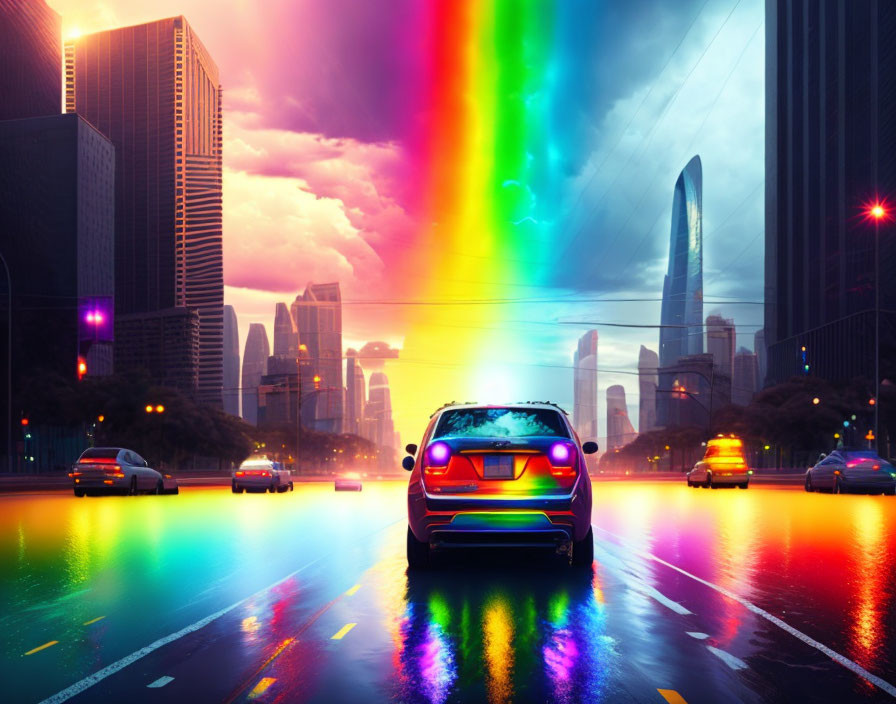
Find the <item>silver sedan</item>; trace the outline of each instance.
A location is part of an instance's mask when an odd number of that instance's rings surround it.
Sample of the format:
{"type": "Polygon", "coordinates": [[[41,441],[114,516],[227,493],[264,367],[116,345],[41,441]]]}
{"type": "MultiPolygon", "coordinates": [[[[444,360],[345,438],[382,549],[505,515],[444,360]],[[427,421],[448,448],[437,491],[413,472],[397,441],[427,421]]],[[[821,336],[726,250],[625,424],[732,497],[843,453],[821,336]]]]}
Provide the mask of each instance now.
{"type": "Polygon", "coordinates": [[[114,493],[135,495],[139,493],[175,494],[179,492],[176,480],[149,467],[147,461],[134,451],[116,447],[88,448],[80,456],[69,475],[73,480],[74,495],[80,497],[105,493],[114,493]]]}

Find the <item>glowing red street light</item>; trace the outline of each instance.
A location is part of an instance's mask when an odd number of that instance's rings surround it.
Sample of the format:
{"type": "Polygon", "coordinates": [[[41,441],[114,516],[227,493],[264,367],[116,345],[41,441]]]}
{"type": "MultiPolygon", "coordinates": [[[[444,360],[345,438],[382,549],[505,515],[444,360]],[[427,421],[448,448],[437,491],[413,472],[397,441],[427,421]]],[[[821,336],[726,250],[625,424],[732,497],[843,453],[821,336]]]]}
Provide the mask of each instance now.
{"type": "Polygon", "coordinates": [[[83,357],[79,357],[77,365],[77,377],[79,381],[87,374],[87,366],[86,361],[83,357]]]}
{"type": "Polygon", "coordinates": [[[870,207],[868,212],[871,217],[876,220],[880,220],[886,215],[886,211],[882,204],[876,203],[870,207]]]}
{"type": "Polygon", "coordinates": [[[29,424],[29,419],[23,417],[21,420],[21,425],[24,426],[28,426],[29,424]]]}

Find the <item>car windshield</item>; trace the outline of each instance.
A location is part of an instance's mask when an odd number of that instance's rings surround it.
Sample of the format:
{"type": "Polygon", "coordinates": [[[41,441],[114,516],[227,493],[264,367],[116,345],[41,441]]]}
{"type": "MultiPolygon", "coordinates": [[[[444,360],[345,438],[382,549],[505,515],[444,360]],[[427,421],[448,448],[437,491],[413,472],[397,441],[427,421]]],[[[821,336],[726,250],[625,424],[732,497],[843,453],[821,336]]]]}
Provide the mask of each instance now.
{"type": "Polygon", "coordinates": [[[79,459],[90,459],[101,458],[112,459],[117,458],[119,452],[119,448],[91,448],[84,451],[79,459]]]}
{"type": "Polygon", "coordinates": [[[489,408],[468,408],[445,411],[440,419],[433,438],[452,437],[522,437],[545,436],[568,438],[569,434],[558,412],[549,409],[489,408]]]}

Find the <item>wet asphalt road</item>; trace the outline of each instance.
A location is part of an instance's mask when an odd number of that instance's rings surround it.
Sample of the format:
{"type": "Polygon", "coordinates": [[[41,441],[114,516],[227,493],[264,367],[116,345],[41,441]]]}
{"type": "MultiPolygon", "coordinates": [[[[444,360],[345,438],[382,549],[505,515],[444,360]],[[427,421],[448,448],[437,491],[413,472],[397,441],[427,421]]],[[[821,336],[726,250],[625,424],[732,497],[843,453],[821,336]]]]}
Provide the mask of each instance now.
{"type": "Polygon", "coordinates": [[[154,702],[526,701],[693,702],[893,701],[896,671],[896,498],[877,496],[831,496],[773,487],[711,491],[665,482],[604,482],[595,484],[595,565],[587,572],[572,571],[537,553],[455,555],[428,573],[407,573],[404,555],[405,483],[368,481],[361,493],[336,493],[329,484],[300,484],[289,494],[232,495],[227,487],[182,488],[180,496],[77,498],[61,493],[0,496],[0,700],[7,702],[65,701],[154,702]]]}

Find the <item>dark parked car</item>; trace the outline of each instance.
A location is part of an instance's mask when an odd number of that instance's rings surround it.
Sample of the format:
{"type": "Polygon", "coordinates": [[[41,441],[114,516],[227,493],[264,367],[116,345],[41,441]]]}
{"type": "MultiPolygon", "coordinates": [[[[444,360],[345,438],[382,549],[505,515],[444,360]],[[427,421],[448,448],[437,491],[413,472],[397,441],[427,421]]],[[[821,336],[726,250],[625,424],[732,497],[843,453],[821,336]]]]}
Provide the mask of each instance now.
{"type": "Polygon", "coordinates": [[[805,490],[809,492],[820,491],[835,493],[849,493],[854,492],[896,494],[896,468],[871,450],[853,449],[839,449],[826,456],[821,458],[818,463],[807,471],[805,481],[805,490]]]}

